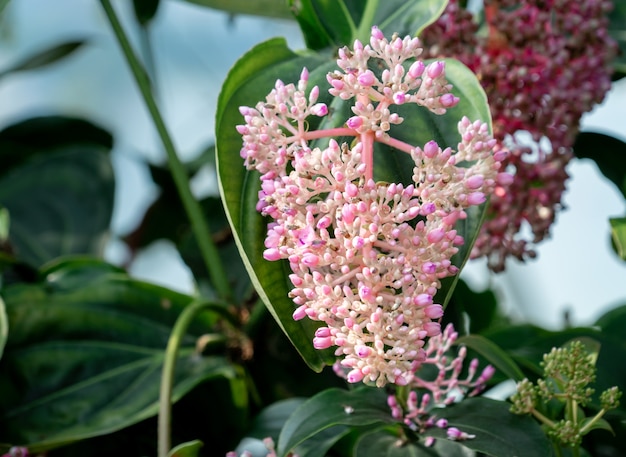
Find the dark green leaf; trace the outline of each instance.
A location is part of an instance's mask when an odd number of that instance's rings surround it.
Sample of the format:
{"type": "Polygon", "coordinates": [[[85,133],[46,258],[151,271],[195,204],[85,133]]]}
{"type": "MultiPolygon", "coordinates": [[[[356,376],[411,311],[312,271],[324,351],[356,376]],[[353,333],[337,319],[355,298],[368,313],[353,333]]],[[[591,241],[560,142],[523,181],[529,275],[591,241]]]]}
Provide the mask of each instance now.
{"type": "Polygon", "coordinates": [[[474,457],[474,453],[461,445],[461,444],[446,440],[437,440],[433,447],[426,447],[418,443],[409,442],[401,436],[385,431],[378,430],[364,435],[357,443],[353,455],[360,457],[466,457],[474,457]]]}
{"type": "Polygon", "coordinates": [[[64,58],[73,53],[87,42],[85,40],[73,40],[55,46],[49,49],[37,53],[1,71],[0,72],[0,78],[8,74],[23,71],[27,71],[40,68],[56,62],[64,58]]]}
{"type": "MultiPolygon", "coordinates": [[[[419,35],[424,28],[436,21],[443,12],[449,0],[424,0],[409,2],[402,0],[394,0],[390,1],[378,2],[378,6],[373,20],[371,25],[377,25],[388,37],[397,32],[400,36],[409,35],[419,35]]],[[[360,29],[363,30],[363,24],[360,29]]]]}
{"type": "MultiPolygon", "coordinates": [[[[528,416],[515,415],[509,412],[510,403],[480,397],[466,399],[459,403],[444,409],[433,409],[433,415],[447,418],[449,427],[455,427],[464,432],[476,437],[458,443],[472,450],[496,457],[548,457],[553,455],[551,443],[535,420],[528,416]]],[[[437,438],[445,438],[447,431],[434,427],[426,430],[425,435],[437,438]]]]}
{"type": "Polygon", "coordinates": [[[618,254],[622,260],[626,260],[626,218],[622,217],[623,218],[610,218],[611,232],[613,242],[616,248],[618,254]]]}
{"type": "Polygon", "coordinates": [[[576,157],[581,158],[587,158],[591,159],[595,162],[602,174],[615,184],[624,197],[626,198],[626,163],[623,159],[626,155],[626,143],[614,137],[600,133],[590,132],[581,132],[577,137],[573,147],[576,157]]]}
{"type": "MultiPolygon", "coordinates": [[[[190,297],[129,278],[124,274],[93,263],[89,265],[83,260],[70,260],[44,271],[46,280],[39,284],[10,286],[4,290],[8,320],[11,330],[0,366],[0,442],[25,445],[34,453],[70,442],[115,431],[154,415],[157,411],[162,360],[172,324],[183,308],[191,301],[190,297]],[[88,271],[83,275],[80,271],[84,266],[88,271]]],[[[223,356],[200,356],[196,351],[196,340],[211,330],[216,317],[206,313],[196,319],[183,340],[177,363],[173,397],[175,401],[204,380],[228,377],[236,388],[239,375],[234,366],[223,356]]]]}
{"type": "Polygon", "coordinates": [[[318,0],[291,0],[290,3],[302,30],[308,48],[318,50],[330,47],[339,47],[352,44],[356,38],[365,43],[369,42],[371,26],[377,25],[386,35],[390,36],[395,33],[401,36],[417,34],[441,15],[447,2],[446,0],[426,0],[411,2],[400,0],[387,0],[383,2],[372,0],[342,0],[338,1],[318,0]]]}
{"type": "Polygon", "coordinates": [[[153,20],[157,13],[160,4],[160,0],[133,0],[133,8],[136,20],[143,26],[145,26],[153,20]]]}
{"type": "Polygon", "coordinates": [[[286,0],[256,0],[252,1],[248,0],[185,0],[186,2],[215,9],[221,10],[228,13],[235,14],[241,14],[279,18],[292,18],[291,12],[287,5],[286,0]]]}
{"type": "Polygon", "coordinates": [[[108,151],[100,147],[75,145],[41,155],[0,177],[0,204],[9,210],[11,217],[9,242],[18,258],[33,265],[38,266],[58,256],[72,254],[88,254],[101,255],[109,228],[113,208],[114,190],[114,177],[108,151]]]}
{"type": "Polygon", "coordinates": [[[465,281],[459,279],[453,293],[445,313],[444,318],[446,322],[453,322],[457,331],[466,327],[466,320],[469,319],[469,333],[479,333],[492,325],[498,316],[498,309],[496,296],[493,291],[489,289],[479,292],[475,292],[469,287],[465,281]],[[450,319],[456,316],[456,321],[450,319]]]}
{"type": "Polygon", "coordinates": [[[194,440],[194,441],[183,443],[173,448],[168,455],[170,457],[197,457],[199,453],[200,449],[204,444],[198,440],[194,440]]]}
{"type": "Polygon", "coordinates": [[[79,145],[84,146],[98,147],[109,150],[113,147],[113,139],[110,133],[91,123],[81,119],[62,116],[47,116],[31,118],[6,127],[0,133],[0,158],[3,165],[0,169],[0,177],[17,167],[40,155],[45,155],[65,148],[79,145]]]}
{"type": "Polygon", "coordinates": [[[495,368],[503,373],[509,378],[518,381],[522,380],[525,376],[513,359],[504,351],[491,341],[480,335],[467,335],[459,338],[455,344],[465,346],[477,352],[492,364],[495,368]]]}
{"type": "Polygon", "coordinates": [[[319,50],[330,46],[337,47],[351,44],[357,36],[357,28],[366,5],[371,2],[359,0],[355,1],[345,0],[334,1],[322,0],[289,0],[290,5],[303,33],[306,44],[309,49],[319,50]]]}
{"type": "MultiPolygon", "coordinates": [[[[328,389],[311,398],[297,408],[295,412],[289,417],[280,434],[277,451],[279,457],[283,457],[290,451],[321,432],[337,425],[362,426],[392,424],[397,422],[391,416],[390,411],[386,403],[386,393],[382,389],[362,387],[351,391],[339,389],[328,389]]],[[[336,429],[339,433],[343,433],[343,429],[336,429]]]]}

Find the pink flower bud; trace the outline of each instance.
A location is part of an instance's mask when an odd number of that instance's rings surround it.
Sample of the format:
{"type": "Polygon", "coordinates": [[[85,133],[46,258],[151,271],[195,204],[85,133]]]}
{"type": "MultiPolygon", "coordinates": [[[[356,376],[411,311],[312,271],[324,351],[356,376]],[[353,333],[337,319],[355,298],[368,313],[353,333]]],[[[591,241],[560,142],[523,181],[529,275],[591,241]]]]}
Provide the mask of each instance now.
{"type": "Polygon", "coordinates": [[[395,92],[393,96],[393,100],[396,105],[400,105],[404,104],[406,100],[406,96],[405,93],[401,92],[395,92]]]}
{"type": "Polygon", "coordinates": [[[320,117],[324,116],[328,114],[328,109],[326,104],[322,103],[318,103],[313,106],[310,109],[311,114],[320,117]]]}
{"type": "Polygon", "coordinates": [[[276,248],[272,248],[264,251],[263,256],[266,260],[271,261],[275,261],[281,259],[282,257],[279,250],[276,248]]]}
{"type": "Polygon", "coordinates": [[[348,128],[355,129],[355,130],[359,128],[363,125],[363,121],[361,117],[357,116],[353,116],[347,120],[346,124],[348,128]]]}
{"type": "Polygon", "coordinates": [[[411,78],[416,79],[420,77],[423,73],[425,69],[424,63],[422,61],[418,60],[413,63],[410,67],[408,71],[408,74],[411,78]]]}
{"type": "Polygon", "coordinates": [[[326,349],[332,346],[332,341],[331,337],[315,337],[313,340],[313,344],[314,348],[319,350],[324,349],[326,349]]]}
{"type": "Polygon", "coordinates": [[[424,153],[428,158],[432,158],[439,153],[439,147],[437,143],[433,140],[432,140],[425,144],[424,149],[424,153]]]}
{"type": "Polygon", "coordinates": [[[487,200],[486,199],[485,195],[481,192],[473,192],[467,196],[467,200],[468,204],[473,205],[479,205],[485,202],[487,200]]]}
{"type": "Polygon", "coordinates": [[[454,95],[449,93],[442,95],[439,99],[439,100],[442,106],[446,108],[450,108],[454,106],[459,102],[459,98],[454,96],[454,95]]]}
{"type": "Polygon", "coordinates": [[[435,322],[429,322],[424,324],[424,329],[429,337],[438,336],[441,332],[441,327],[439,323],[435,322]]]}
{"type": "Polygon", "coordinates": [[[384,35],[382,31],[376,26],[373,26],[371,30],[371,36],[376,39],[378,40],[382,40],[384,39],[384,35]]]}
{"type": "Polygon", "coordinates": [[[484,179],[482,175],[474,175],[470,177],[465,181],[465,186],[470,189],[476,189],[482,186],[484,182],[484,179]]]}
{"type": "Polygon", "coordinates": [[[371,353],[372,351],[370,347],[363,345],[358,345],[354,347],[355,351],[355,352],[359,357],[364,358],[368,357],[371,353]]]}
{"type": "Polygon", "coordinates": [[[306,305],[300,305],[294,312],[292,316],[292,318],[296,321],[300,320],[307,316],[307,314],[306,309],[307,309],[306,305]]]}
{"type": "Polygon", "coordinates": [[[444,72],[445,64],[443,61],[435,61],[427,66],[426,68],[426,72],[429,77],[433,79],[437,78],[438,77],[444,72]]]}
{"type": "Polygon", "coordinates": [[[376,78],[374,74],[371,70],[366,70],[364,73],[360,74],[357,78],[357,80],[360,85],[368,87],[373,85],[376,81],[376,78]]]}
{"type": "Polygon", "coordinates": [[[437,304],[432,304],[434,305],[427,306],[424,311],[427,317],[431,319],[437,319],[442,317],[444,313],[443,308],[441,305],[437,304]]]}
{"type": "Polygon", "coordinates": [[[347,380],[349,383],[353,383],[360,382],[363,378],[364,376],[360,369],[354,369],[349,372],[347,376],[347,380]]]}
{"type": "Polygon", "coordinates": [[[434,244],[439,242],[443,239],[445,235],[445,231],[441,228],[438,228],[431,231],[427,234],[427,238],[428,242],[434,244]]]}
{"type": "Polygon", "coordinates": [[[415,305],[420,306],[426,306],[431,304],[432,302],[432,296],[428,294],[419,294],[413,300],[415,305]]]}

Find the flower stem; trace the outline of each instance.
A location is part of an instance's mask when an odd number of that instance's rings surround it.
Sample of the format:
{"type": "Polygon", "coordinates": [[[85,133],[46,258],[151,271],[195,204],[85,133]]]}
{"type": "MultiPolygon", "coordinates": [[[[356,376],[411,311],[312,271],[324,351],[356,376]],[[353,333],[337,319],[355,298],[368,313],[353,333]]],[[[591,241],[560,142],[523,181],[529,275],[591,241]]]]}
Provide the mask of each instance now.
{"type": "Polygon", "coordinates": [[[366,6],[360,21],[358,29],[356,32],[356,36],[352,39],[359,39],[363,43],[367,43],[371,32],[371,28],[374,22],[374,17],[379,5],[379,0],[370,0],[366,2],[366,6]]]}
{"type": "MultiPolygon", "coordinates": [[[[162,370],[159,400],[158,433],[158,457],[167,457],[171,447],[171,408],[172,402],[171,398],[173,386],[175,367],[181,341],[184,336],[189,325],[194,318],[199,312],[211,309],[221,314],[223,313],[223,306],[214,302],[200,301],[196,301],[188,305],[180,314],[171,332],[165,352],[162,370]]],[[[222,341],[225,337],[222,335],[216,335],[216,340],[222,341]]]]}
{"type": "Polygon", "coordinates": [[[189,219],[201,253],[215,289],[220,297],[225,300],[229,300],[232,295],[228,280],[217,250],[211,236],[210,231],[199,204],[191,193],[188,177],[182,163],[179,158],[172,140],[161,115],[151,90],[149,78],[134,52],[115,12],[109,0],[100,0],[106,14],[150,114],[167,155],[168,163],[182,203],[189,219]]]}

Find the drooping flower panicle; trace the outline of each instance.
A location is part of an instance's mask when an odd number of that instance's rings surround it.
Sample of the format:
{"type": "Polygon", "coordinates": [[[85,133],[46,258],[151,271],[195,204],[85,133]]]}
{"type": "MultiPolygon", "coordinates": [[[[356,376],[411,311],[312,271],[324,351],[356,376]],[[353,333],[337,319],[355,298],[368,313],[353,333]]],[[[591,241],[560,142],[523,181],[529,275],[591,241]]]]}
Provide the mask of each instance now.
{"type": "Polygon", "coordinates": [[[352,49],[340,49],[337,70],[327,75],[331,95],[352,103],[352,114],[341,128],[308,131],[308,117],[327,115],[327,106],[318,102],[319,88],[314,86],[307,95],[308,72],[304,69],[296,86],[278,81],[266,100],[253,107],[240,108],[246,123],[237,127],[244,143],[241,152],[247,167],[261,172],[258,211],[270,217],[264,255],[267,260],[287,259],[293,273],[289,277],[294,287],[290,294],[295,304],[294,319],[308,318],[325,323],[317,330],[313,343],[318,350],[334,346],[350,382],[375,382],[379,387],[387,383],[408,384],[426,356],[423,346],[426,339],[440,334],[441,305],[432,301],[442,279],[459,272],[450,260],[463,241],[454,228],[457,221],[466,217],[465,208],[483,203],[498,183],[509,181],[510,177],[499,171],[502,155],[493,155],[494,140],[490,137],[487,125],[464,118],[458,125],[460,140],[455,152],[432,141],[418,147],[393,138],[392,126],[403,121],[392,109],[409,102],[440,115],[458,102],[446,80],[444,63],[406,62],[420,55],[419,39],[410,37],[387,40],[375,26],[368,46],[356,41],[352,49]],[[380,142],[410,155],[414,163],[412,183],[376,183],[373,178],[373,142],[380,142]],[[330,137],[326,147],[311,147],[311,141],[330,137]],[[355,137],[352,145],[337,143],[337,137],[355,137]],[[379,76],[370,70],[374,64],[384,68],[379,76]]]}
{"type": "Polygon", "coordinates": [[[504,270],[506,258],[512,256],[520,260],[536,257],[535,245],[547,237],[558,212],[563,206],[561,200],[568,176],[566,166],[573,156],[572,147],[579,128],[581,116],[602,101],[611,84],[612,60],[617,51],[617,44],[609,35],[607,14],[613,6],[609,0],[484,0],[487,34],[479,34],[477,23],[470,12],[459,5],[459,0],[450,0],[442,16],[421,34],[426,55],[431,58],[452,57],[460,60],[476,73],[487,94],[492,114],[497,148],[508,152],[504,165],[515,177],[509,184],[498,186],[491,200],[488,215],[473,249],[472,257],[487,257],[490,268],[495,271],[504,270]]]}

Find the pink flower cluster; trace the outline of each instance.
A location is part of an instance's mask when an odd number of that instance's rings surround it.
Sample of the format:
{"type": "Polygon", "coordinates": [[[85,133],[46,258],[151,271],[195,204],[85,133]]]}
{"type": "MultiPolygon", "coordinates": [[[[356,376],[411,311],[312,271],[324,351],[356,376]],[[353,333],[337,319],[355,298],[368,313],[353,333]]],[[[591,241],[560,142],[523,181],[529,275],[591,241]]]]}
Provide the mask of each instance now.
{"type": "Polygon", "coordinates": [[[470,67],[478,76],[488,96],[494,123],[494,136],[498,141],[497,149],[509,152],[504,164],[514,175],[512,182],[497,188],[492,198],[488,217],[472,253],[472,257],[487,256],[490,269],[503,271],[508,255],[523,260],[536,255],[534,245],[546,237],[558,211],[562,208],[561,198],[568,175],[565,168],[572,157],[572,146],[578,130],[581,116],[602,100],[610,87],[611,62],[616,52],[616,43],[609,37],[607,12],[612,8],[612,1],[603,0],[485,0],[485,17],[488,29],[486,36],[480,35],[472,14],[459,6],[458,0],[450,0],[444,14],[421,34],[428,57],[455,57],[470,67]],[[529,240],[519,232],[526,225],[533,237],[529,240]]]}
{"type": "MultiPolygon", "coordinates": [[[[448,421],[444,418],[431,415],[432,407],[451,405],[461,397],[477,395],[483,391],[487,382],[495,374],[495,369],[490,365],[486,366],[477,378],[478,359],[471,359],[465,378],[459,379],[467,352],[465,347],[461,346],[456,356],[451,359],[448,354],[459,336],[450,323],[441,334],[430,339],[425,348],[426,357],[422,363],[423,369],[430,365],[433,369],[434,375],[432,379],[426,380],[423,376],[415,377],[409,387],[425,392],[419,397],[416,390],[410,391],[405,403],[400,404],[395,395],[389,395],[388,404],[394,418],[401,420],[414,431],[421,433],[434,426],[446,429],[448,438],[452,440],[465,440],[475,437],[454,427],[448,427],[448,421]]],[[[434,439],[427,439],[426,445],[433,444],[434,439]]]]}
{"type": "Polygon", "coordinates": [[[340,69],[327,75],[331,95],[351,103],[353,114],[342,127],[308,132],[307,117],[327,115],[327,106],[318,102],[319,88],[314,86],[307,95],[308,72],[304,69],[297,85],[278,82],[265,101],[240,109],[246,123],[237,127],[244,143],[241,153],[247,167],[262,173],[258,210],[270,219],[263,257],[271,261],[287,258],[292,272],[289,277],[294,287],[290,294],[297,307],[293,316],[296,320],[307,317],[325,324],[317,330],[313,343],[318,350],[334,346],[350,382],[371,382],[380,387],[388,383],[408,384],[427,355],[423,348],[426,338],[439,336],[442,305],[432,302],[442,279],[459,272],[450,260],[463,241],[454,228],[456,221],[466,217],[465,208],[483,203],[497,184],[507,183],[511,177],[499,171],[502,154],[493,155],[494,140],[490,137],[487,125],[464,118],[458,125],[460,137],[456,153],[431,141],[420,147],[392,138],[392,125],[403,122],[392,107],[411,103],[440,115],[458,102],[446,80],[444,62],[406,62],[420,55],[419,39],[410,37],[387,40],[375,26],[368,46],[356,41],[352,49],[341,48],[337,62],[340,69]],[[376,183],[373,178],[373,142],[383,143],[410,155],[414,162],[413,183],[376,183]],[[355,137],[352,145],[337,143],[336,137],[355,137]],[[312,141],[329,138],[322,146],[312,146],[312,141]],[[379,76],[370,69],[383,68],[379,76]]]}

